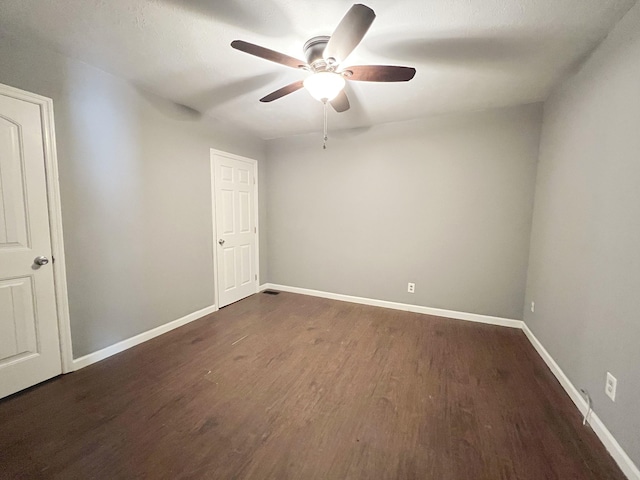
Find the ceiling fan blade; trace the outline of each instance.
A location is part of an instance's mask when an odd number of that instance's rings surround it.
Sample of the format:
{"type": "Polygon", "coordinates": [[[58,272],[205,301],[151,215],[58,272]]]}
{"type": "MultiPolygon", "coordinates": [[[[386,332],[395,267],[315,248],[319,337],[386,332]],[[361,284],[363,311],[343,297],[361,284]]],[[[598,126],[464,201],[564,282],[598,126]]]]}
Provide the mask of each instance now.
{"type": "Polygon", "coordinates": [[[230,43],[233,48],[252,55],[277,63],[285,65],[297,69],[306,66],[306,62],[276,51],[247,42],[240,40],[235,40],[230,43]]]}
{"type": "Polygon", "coordinates": [[[345,112],[345,111],[349,110],[350,106],[348,98],[345,91],[343,89],[334,99],[330,101],[331,106],[339,113],[345,112]]]}
{"type": "Polygon", "coordinates": [[[376,16],[372,9],[362,4],[354,4],[341,21],[332,35],[325,49],[324,54],[325,59],[333,58],[338,63],[344,61],[360,42],[368,30],[376,16]]]}
{"type": "Polygon", "coordinates": [[[292,83],[281,88],[271,93],[260,99],[260,102],[270,102],[278,99],[284,96],[294,92],[302,88],[303,86],[303,81],[298,81],[293,83],[292,83]]]}
{"type": "Polygon", "coordinates": [[[366,65],[362,66],[350,66],[343,71],[343,75],[349,80],[375,82],[394,82],[409,81],[415,76],[416,70],[412,67],[378,65],[366,65]]]}

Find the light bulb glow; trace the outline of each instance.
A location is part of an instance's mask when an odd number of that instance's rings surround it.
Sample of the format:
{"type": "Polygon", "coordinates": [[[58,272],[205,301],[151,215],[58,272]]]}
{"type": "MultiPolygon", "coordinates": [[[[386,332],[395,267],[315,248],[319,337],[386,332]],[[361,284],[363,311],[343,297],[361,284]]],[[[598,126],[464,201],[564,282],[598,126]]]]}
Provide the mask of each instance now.
{"type": "Polygon", "coordinates": [[[321,101],[331,101],[341,92],[345,85],[345,81],[341,74],[330,72],[319,72],[311,75],[304,80],[303,85],[315,99],[321,101]]]}

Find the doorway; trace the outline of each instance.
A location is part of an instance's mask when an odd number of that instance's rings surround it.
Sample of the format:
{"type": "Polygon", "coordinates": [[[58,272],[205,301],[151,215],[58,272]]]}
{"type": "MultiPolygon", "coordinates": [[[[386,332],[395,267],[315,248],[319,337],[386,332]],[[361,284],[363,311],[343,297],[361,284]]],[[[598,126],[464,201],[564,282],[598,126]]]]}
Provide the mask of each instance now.
{"type": "Polygon", "coordinates": [[[44,97],[0,84],[0,398],[22,390],[64,372],[72,371],[72,361],[62,234],[52,101],[44,97]]]}
{"type": "Polygon", "coordinates": [[[259,266],[257,164],[255,160],[215,150],[211,150],[212,189],[213,197],[214,260],[216,297],[216,307],[221,308],[257,292],[259,279],[259,266]]]}

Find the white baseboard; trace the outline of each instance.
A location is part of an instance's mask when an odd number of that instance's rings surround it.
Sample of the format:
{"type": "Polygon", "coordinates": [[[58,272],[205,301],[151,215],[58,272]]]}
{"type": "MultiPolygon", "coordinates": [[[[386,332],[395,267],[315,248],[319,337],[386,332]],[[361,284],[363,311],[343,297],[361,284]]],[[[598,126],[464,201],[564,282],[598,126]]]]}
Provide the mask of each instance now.
{"type": "Polygon", "coordinates": [[[218,310],[215,305],[211,305],[183,317],[124,340],[105,348],[73,360],[73,367],[75,371],[104,359],[128,349],[184,325],[218,310]]]}
{"type": "Polygon", "coordinates": [[[523,321],[519,320],[462,312],[441,309],[367,298],[327,292],[303,288],[287,286],[277,284],[267,283],[260,286],[260,291],[267,289],[271,289],[342,301],[386,308],[436,316],[476,322],[513,328],[522,328],[523,321]]]}
{"type": "MultiPolygon", "coordinates": [[[[589,424],[623,472],[630,480],[640,480],[640,471],[596,414],[592,411],[589,417],[589,424]]],[[[545,362],[567,393],[582,414],[583,415],[587,412],[588,404],[584,398],[567,377],[559,366],[523,321],[523,331],[535,349],[545,362]]]]}

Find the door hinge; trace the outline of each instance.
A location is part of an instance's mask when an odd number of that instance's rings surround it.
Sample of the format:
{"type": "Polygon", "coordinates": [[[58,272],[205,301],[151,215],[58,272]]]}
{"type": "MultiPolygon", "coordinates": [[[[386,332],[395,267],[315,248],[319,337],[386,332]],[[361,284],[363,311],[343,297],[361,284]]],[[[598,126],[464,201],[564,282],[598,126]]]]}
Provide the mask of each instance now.
{"type": "Polygon", "coordinates": [[[254,227],[254,233],[257,233],[257,227],[254,227]]]}
{"type": "Polygon", "coordinates": [[[54,256],[50,257],[52,258],[52,263],[55,263],[55,257],[54,256]]]}
{"type": "Polygon", "coordinates": [[[259,279],[258,278],[256,273],[255,276],[255,280],[259,279]]]}

